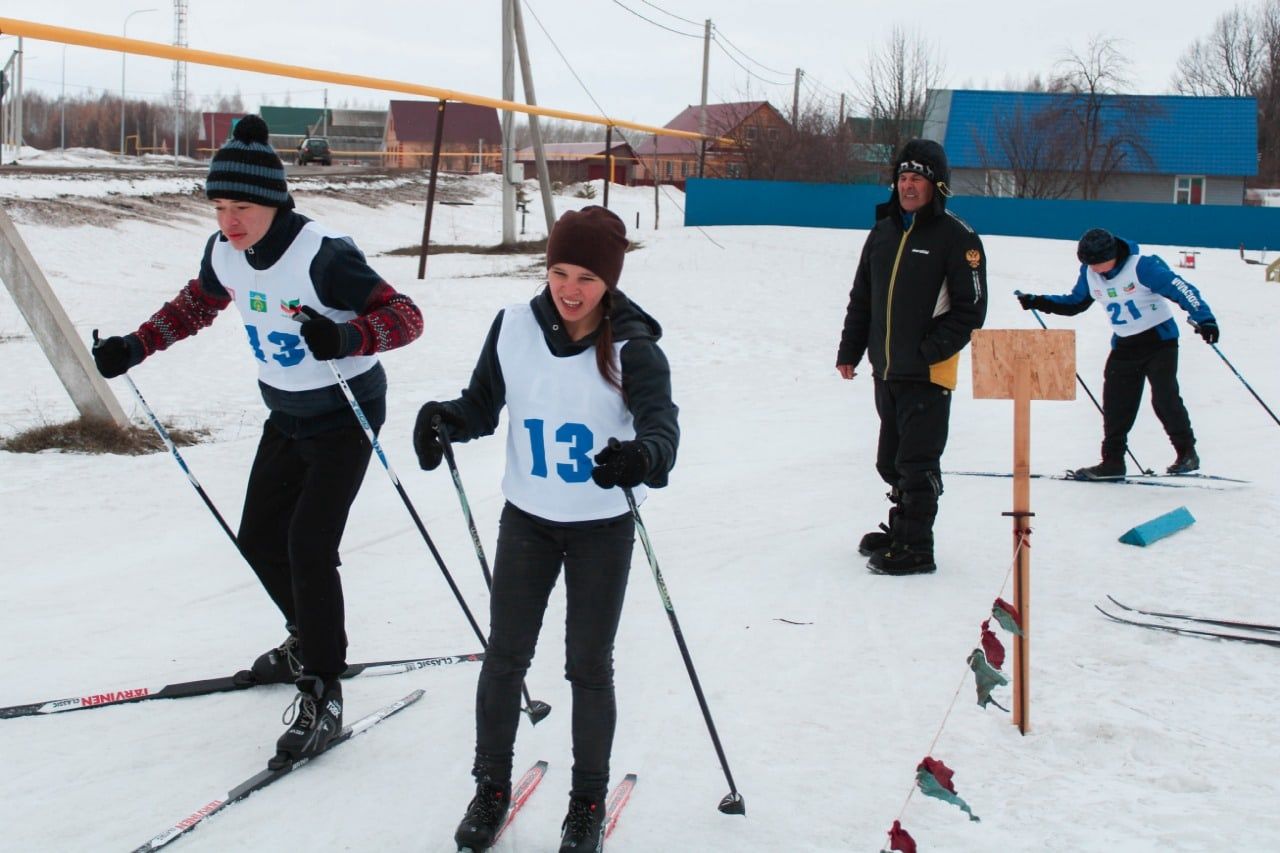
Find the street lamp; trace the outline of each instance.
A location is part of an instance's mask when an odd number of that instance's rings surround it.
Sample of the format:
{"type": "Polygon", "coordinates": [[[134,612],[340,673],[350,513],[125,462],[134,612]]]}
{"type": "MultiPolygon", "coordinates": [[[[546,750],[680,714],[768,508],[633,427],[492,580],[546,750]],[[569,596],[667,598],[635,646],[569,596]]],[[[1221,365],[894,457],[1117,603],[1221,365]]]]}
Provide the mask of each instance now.
{"type": "MultiPolygon", "coordinates": [[[[121,91],[120,147],[120,154],[124,156],[125,150],[125,61],[128,53],[122,52],[121,91]]],[[[122,37],[127,38],[127,26],[130,18],[137,14],[157,11],[157,9],[151,8],[132,11],[125,17],[122,29],[122,37]]]]}

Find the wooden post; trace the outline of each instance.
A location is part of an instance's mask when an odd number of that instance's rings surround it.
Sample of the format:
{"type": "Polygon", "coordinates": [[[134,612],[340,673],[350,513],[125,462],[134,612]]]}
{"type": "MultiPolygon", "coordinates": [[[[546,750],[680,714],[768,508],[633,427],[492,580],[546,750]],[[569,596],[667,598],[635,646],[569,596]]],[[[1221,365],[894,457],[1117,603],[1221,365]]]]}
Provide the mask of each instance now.
{"type": "Polygon", "coordinates": [[[973,333],[971,342],[974,397],[980,399],[1012,399],[1014,403],[1013,456],[1013,510],[1004,514],[1012,517],[1015,561],[1013,599],[1021,619],[1021,635],[1014,638],[1013,673],[1013,722],[1024,735],[1030,728],[1030,562],[1029,535],[1031,531],[1030,472],[1031,400],[1075,400],[1075,359],[1074,332],[1070,330],[978,330],[973,333]]]}

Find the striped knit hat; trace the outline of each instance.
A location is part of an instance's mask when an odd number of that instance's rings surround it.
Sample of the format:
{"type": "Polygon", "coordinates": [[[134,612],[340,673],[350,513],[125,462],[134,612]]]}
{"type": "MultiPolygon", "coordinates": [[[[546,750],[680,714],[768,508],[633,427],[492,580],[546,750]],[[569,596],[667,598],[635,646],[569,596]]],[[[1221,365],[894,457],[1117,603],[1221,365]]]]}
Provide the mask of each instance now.
{"type": "Polygon", "coordinates": [[[270,207],[292,209],[294,204],[287,187],[284,165],[269,143],[269,128],[261,117],[251,114],[239,119],[233,130],[233,138],[220,148],[213,156],[206,182],[206,196],[210,199],[222,198],[249,202],[270,207]]]}

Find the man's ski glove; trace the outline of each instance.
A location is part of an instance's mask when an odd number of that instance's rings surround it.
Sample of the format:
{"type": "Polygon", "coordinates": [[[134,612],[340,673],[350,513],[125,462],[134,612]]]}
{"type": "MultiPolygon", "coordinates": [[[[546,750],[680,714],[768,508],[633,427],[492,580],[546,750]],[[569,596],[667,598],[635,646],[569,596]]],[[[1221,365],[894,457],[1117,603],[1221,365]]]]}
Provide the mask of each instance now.
{"type": "Polygon", "coordinates": [[[1014,293],[1023,310],[1031,310],[1041,307],[1040,297],[1038,295],[1019,292],[1014,293]]]}
{"type": "Polygon", "coordinates": [[[627,488],[634,488],[643,482],[649,471],[650,461],[642,443],[632,440],[621,442],[613,441],[593,457],[596,464],[591,473],[593,481],[601,488],[610,488],[616,486],[627,488]]]}
{"type": "Polygon", "coordinates": [[[123,374],[142,361],[140,340],[135,348],[127,338],[132,338],[137,341],[135,336],[113,336],[106,339],[99,339],[94,329],[94,341],[92,352],[97,368],[104,378],[112,378],[123,374]]]}
{"type": "Polygon", "coordinates": [[[345,357],[351,349],[348,343],[347,330],[356,331],[348,322],[340,324],[321,314],[308,306],[302,305],[298,312],[307,318],[302,323],[301,334],[314,358],[321,361],[345,357]]]}
{"type": "Polygon", "coordinates": [[[430,471],[436,469],[443,459],[443,446],[435,426],[438,421],[442,428],[454,427],[460,429],[465,426],[463,419],[441,402],[431,401],[422,406],[417,417],[413,433],[413,442],[421,470],[430,471]]]}
{"type": "Polygon", "coordinates": [[[1196,327],[1196,331],[1203,339],[1207,344],[1216,344],[1220,337],[1219,327],[1216,322],[1211,320],[1201,323],[1196,327]]]}

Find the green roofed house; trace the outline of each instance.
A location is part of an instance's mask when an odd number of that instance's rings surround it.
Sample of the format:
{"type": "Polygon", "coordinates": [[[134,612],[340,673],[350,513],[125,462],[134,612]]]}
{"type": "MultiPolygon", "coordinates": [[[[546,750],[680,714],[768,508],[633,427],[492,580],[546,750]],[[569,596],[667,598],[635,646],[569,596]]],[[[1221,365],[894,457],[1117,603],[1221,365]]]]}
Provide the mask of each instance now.
{"type": "Polygon", "coordinates": [[[956,194],[1052,199],[1085,199],[1201,205],[1243,205],[1246,179],[1257,174],[1258,156],[1257,101],[1251,97],[1222,97],[1026,92],[941,89],[929,91],[923,135],[944,144],[952,172],[951,187],[956,194]]]}
{"type": "Polygon", "coordinates": [[[259,109],[258,113],[266,123],[270,131],[270,140],[273,147],[286,159],[290,157],[304,138],[313,134],[312,127],[320,127],[326,119],[325,111],[319,107],[264,106],[259,109]]]}

